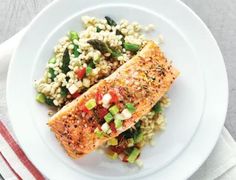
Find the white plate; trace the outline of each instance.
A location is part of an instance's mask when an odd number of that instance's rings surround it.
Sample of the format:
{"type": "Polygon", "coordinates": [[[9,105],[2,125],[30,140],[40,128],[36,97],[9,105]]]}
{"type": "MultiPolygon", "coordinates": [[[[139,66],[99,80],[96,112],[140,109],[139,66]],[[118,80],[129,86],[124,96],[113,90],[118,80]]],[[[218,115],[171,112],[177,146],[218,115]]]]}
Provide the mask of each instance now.
{"type": "Polygon", "coordinates": [[[50,179],[135,179],[143,177],[151,179],[186,179],[203,163],[213,148],[221,131],[224,121],[227,108],[228,88],[226,72],[222,56],[214,38],[200,19],[187,7],[179,1],[173,0],[151,0],[147,1],[125,0],[114,1],[98,0],[83,1],[79,0],[61,0],[53,3],[40,13],[31,24],[21,41],[10,64],[7,87],[7,99],[9,111],[15,133],[24,151],[41,172],[50,179]],[[34,80],[39,78],[42,74],[46,63],[53,52],[53,47],[60,37],[64,36],[69,30],[82,30],[81,18],[82,15],[102,17],[108,15],[117,20],[125,18],[131,21],[136,21],[145,25],[151,23],[156,25],[157,29],[154,33],[147,35],[154,40],[159,32],[164,35],[165,43],[162,48],[167,56],[182,73],[174,84],[169,94],[172,100],[171,106],[166,112],[168,121],[167,130],[155,137],[156,147],[146,147],[142,155],[145,166],[141,169],[125,165],[117,161],[111,161],[96,152],[76,161],[69,158],[50,131],[46,124],[48,119],[47,108],[42,106],[35,102],[34,80]]]}

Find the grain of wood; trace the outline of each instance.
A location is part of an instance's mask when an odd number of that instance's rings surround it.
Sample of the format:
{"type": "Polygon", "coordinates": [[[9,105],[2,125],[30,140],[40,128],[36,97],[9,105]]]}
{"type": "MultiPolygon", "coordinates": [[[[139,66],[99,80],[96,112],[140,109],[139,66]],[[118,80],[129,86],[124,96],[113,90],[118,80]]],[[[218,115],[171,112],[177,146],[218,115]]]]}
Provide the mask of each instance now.
{"type": "MultiPolygon", "coordinates": [[[[234,138],[236,139],[236,107],[234,104],[236,101],[236,63],[235,59],[236,55],[236,1],[234,0],[229,0],[225,1],[221,0],[184,0],[182,1],[192,8],[202,19],[207,25],[212,32],[216,39],[222,51],[227,69],[229,81],[229,104],[227,116],[225,124],[228,129],[234,138]]],[[[29,23],[34,16],[44,7],[53,0],[0,0],[0,43],[9,38],[29,23]]]]}

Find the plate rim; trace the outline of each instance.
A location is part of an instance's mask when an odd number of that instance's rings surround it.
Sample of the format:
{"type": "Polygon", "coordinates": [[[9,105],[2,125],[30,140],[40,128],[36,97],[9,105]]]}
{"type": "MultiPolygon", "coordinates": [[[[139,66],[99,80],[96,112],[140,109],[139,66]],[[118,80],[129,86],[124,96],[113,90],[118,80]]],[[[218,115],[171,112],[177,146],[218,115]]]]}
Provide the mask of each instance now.
{"type": "MultiPolygon", "coordinates": [[[[228,81],[227,74],[224,62],[224,60],[219,47],[215,39],[203,21],[197,16],[193,10],[189,8],[186,4],[179,0],[174,0],[178,3],[183,6],[187,10],[194,15],[196,19],[200,22],[207,32],[214,44],[221,57],[219,57],[223,63],[223,66],[221,70],[223,70],[223,75],[226,77],[222,77],[226,80],[225,83],[225,87],[224,91],[225,102],[226,106],[222,112],[224,119],[224,120],[221,121],[222,123],[218,125],[218,131],[217,136],[213,139],[211,144],[211,148],[209,148],[207,152],[205,152],[204,156],[202,161],[195,165],[195,168],[192,168],[192,172],[186,173],[186,178],[190,177],[201,165],[206,159],[212,151],[217,141],[221,131],[220,130],[223,126],[223,124],[226,116],[228,101],[228,81]]],[[[25,33],[22,38],[18,44],[16,49],[14,51],[11,62],[10,62],[7,79],[7,107],[8,105],[10,119],[12,119],[12,114],[10,104],[11,104],[9,96],[10,96],[10,79],[12,72],[11,74],[13,67],[13,62],[17,59],[16,56],[18,52],[18,48],[21,44],[24,38],[31,27],[34,23],[37,23],[37,21],[41,16],[43,14],[47,12],[47,10],[54,6],[55,4],[59,2],[59,0],[55,0],[43,9],[32,21],[29,25],[25,33]]],[[[29,157],[30,152],[28,150],[24,149],[23,141],[19,140],[19,142],[21,146],[24,150],[28,156],[29,159],[31,159],[30,155],[29,157]]],[[[39,167],[34,163],[41,171],[42,172],[46,175],[45,172],[42,167],[39,167]]],[[[15,133],[16,131],[16,127],[17,126],[12,123],[13,128],[15,133]]],[[[185,150],[182,151],[185,152],[185,150]]],[[[129,4],[131,3],[126,3],[129,4]]],[[[191,141],[190,144],[192,143],[191,141]]]]}

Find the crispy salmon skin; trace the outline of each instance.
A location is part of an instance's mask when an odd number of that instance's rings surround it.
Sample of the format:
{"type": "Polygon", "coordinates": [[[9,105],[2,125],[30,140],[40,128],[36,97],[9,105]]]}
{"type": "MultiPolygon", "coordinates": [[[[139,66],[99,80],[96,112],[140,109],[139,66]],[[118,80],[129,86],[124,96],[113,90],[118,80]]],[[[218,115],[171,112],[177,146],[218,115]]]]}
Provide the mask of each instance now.
{"type": "MultiPolygon", "coordinates": [[[[109,139],[117,136],[134,125],[143,115],[147,114],[150,110],[169,89],[171,85],[179,74],[178,70],[174,68],[161,51],[159,47],[152,41],[149,41],[140,52],[129,61],[116,70],[113,74],[96,84],[75,100],[65,106],[49,120],[48,124],[56,136],[59,141],[65,149],[69,156],[73,158],[78,158],[95,150],[99,146],[109,139]],[[130,117],[122,119],[122,127],[115,129],[111,127],[112,131],[104,133],[102,127],[105,121],[104,119],[100,117],[99,113],[105,109],[103,104],[97,99],[97,94],[104,95],[108,93],[115,94],[117,100],[111,103],[122,110],[127,102],[131,102],[135,109],[135,110],[130,117]],[[98,102],[93,102],[93,109],[88,110],[85,106],[90,100],[95,100],[98,102]],[[97,135],[96,130],[100,132],[99,136],[97,135]]],[[[107,124],[114,127],[113,120],[107,124]]]]}

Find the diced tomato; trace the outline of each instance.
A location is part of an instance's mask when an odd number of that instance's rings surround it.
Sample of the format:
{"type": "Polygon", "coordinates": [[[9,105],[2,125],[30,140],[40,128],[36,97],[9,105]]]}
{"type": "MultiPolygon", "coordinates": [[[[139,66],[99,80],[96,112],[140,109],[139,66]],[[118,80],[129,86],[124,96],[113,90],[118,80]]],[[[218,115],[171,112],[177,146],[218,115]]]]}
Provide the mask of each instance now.
{"type": "Polygon", "coordinates": [[[79,92],[75,92],[75,93],[71,95],[72,99],[74,99],[80,96],[80,93],[79,92]]]}
{"type": "Polygon", "coordinates": [[[108,112],[109,111],[105,108],[101,108],[99,109],[98,110],[98,115],[100,119],[103,119],[104,117],[108,112]]]}
{"type": "Polygon", "coordinates": [[[82,68],[77,70],[76,73],[78,79],[81,80],[84,76],[86,72],[86,68],[84,67],[82,68]]]}
{"type": "Polygon", "coordinates": [[[111,97],[110,103],[117,103],[118,101],[118,97],[115,91],[114,90],[110,90],[109,93],[110,94],[112,98],[111,97]]]}
{"type": "Polygon", "coordinates": [[[91,111],[89,110],[88,110],[86,106],[83,106],[82,109],[83,112],[88,113],[91,111]]]}
{"type": "Polygon", "coordinates": [[[119,154],[124,152],[124,148],[119,146],[110,146],[110,149],[115,152],[119,154]]]}
{"type": "Polygon", "coordinates": [[[115,133],[118,131],[116,130],[114,122],[110,122],[109,125],[111,129],[112,132],[115,133]]]}
{"type": "Polygon", "coordinates": [[[101,93],[97,92],[96,95],[95,99],[96,97],[96,101],[99,105],[101,102],[103,97],[101,93]]]}
{"type": "Polygon", "coordinates": [[[124,159],[123,157],[122,161],[127,163],[128,161],[128,156],[124,156],[124,159]]]}

